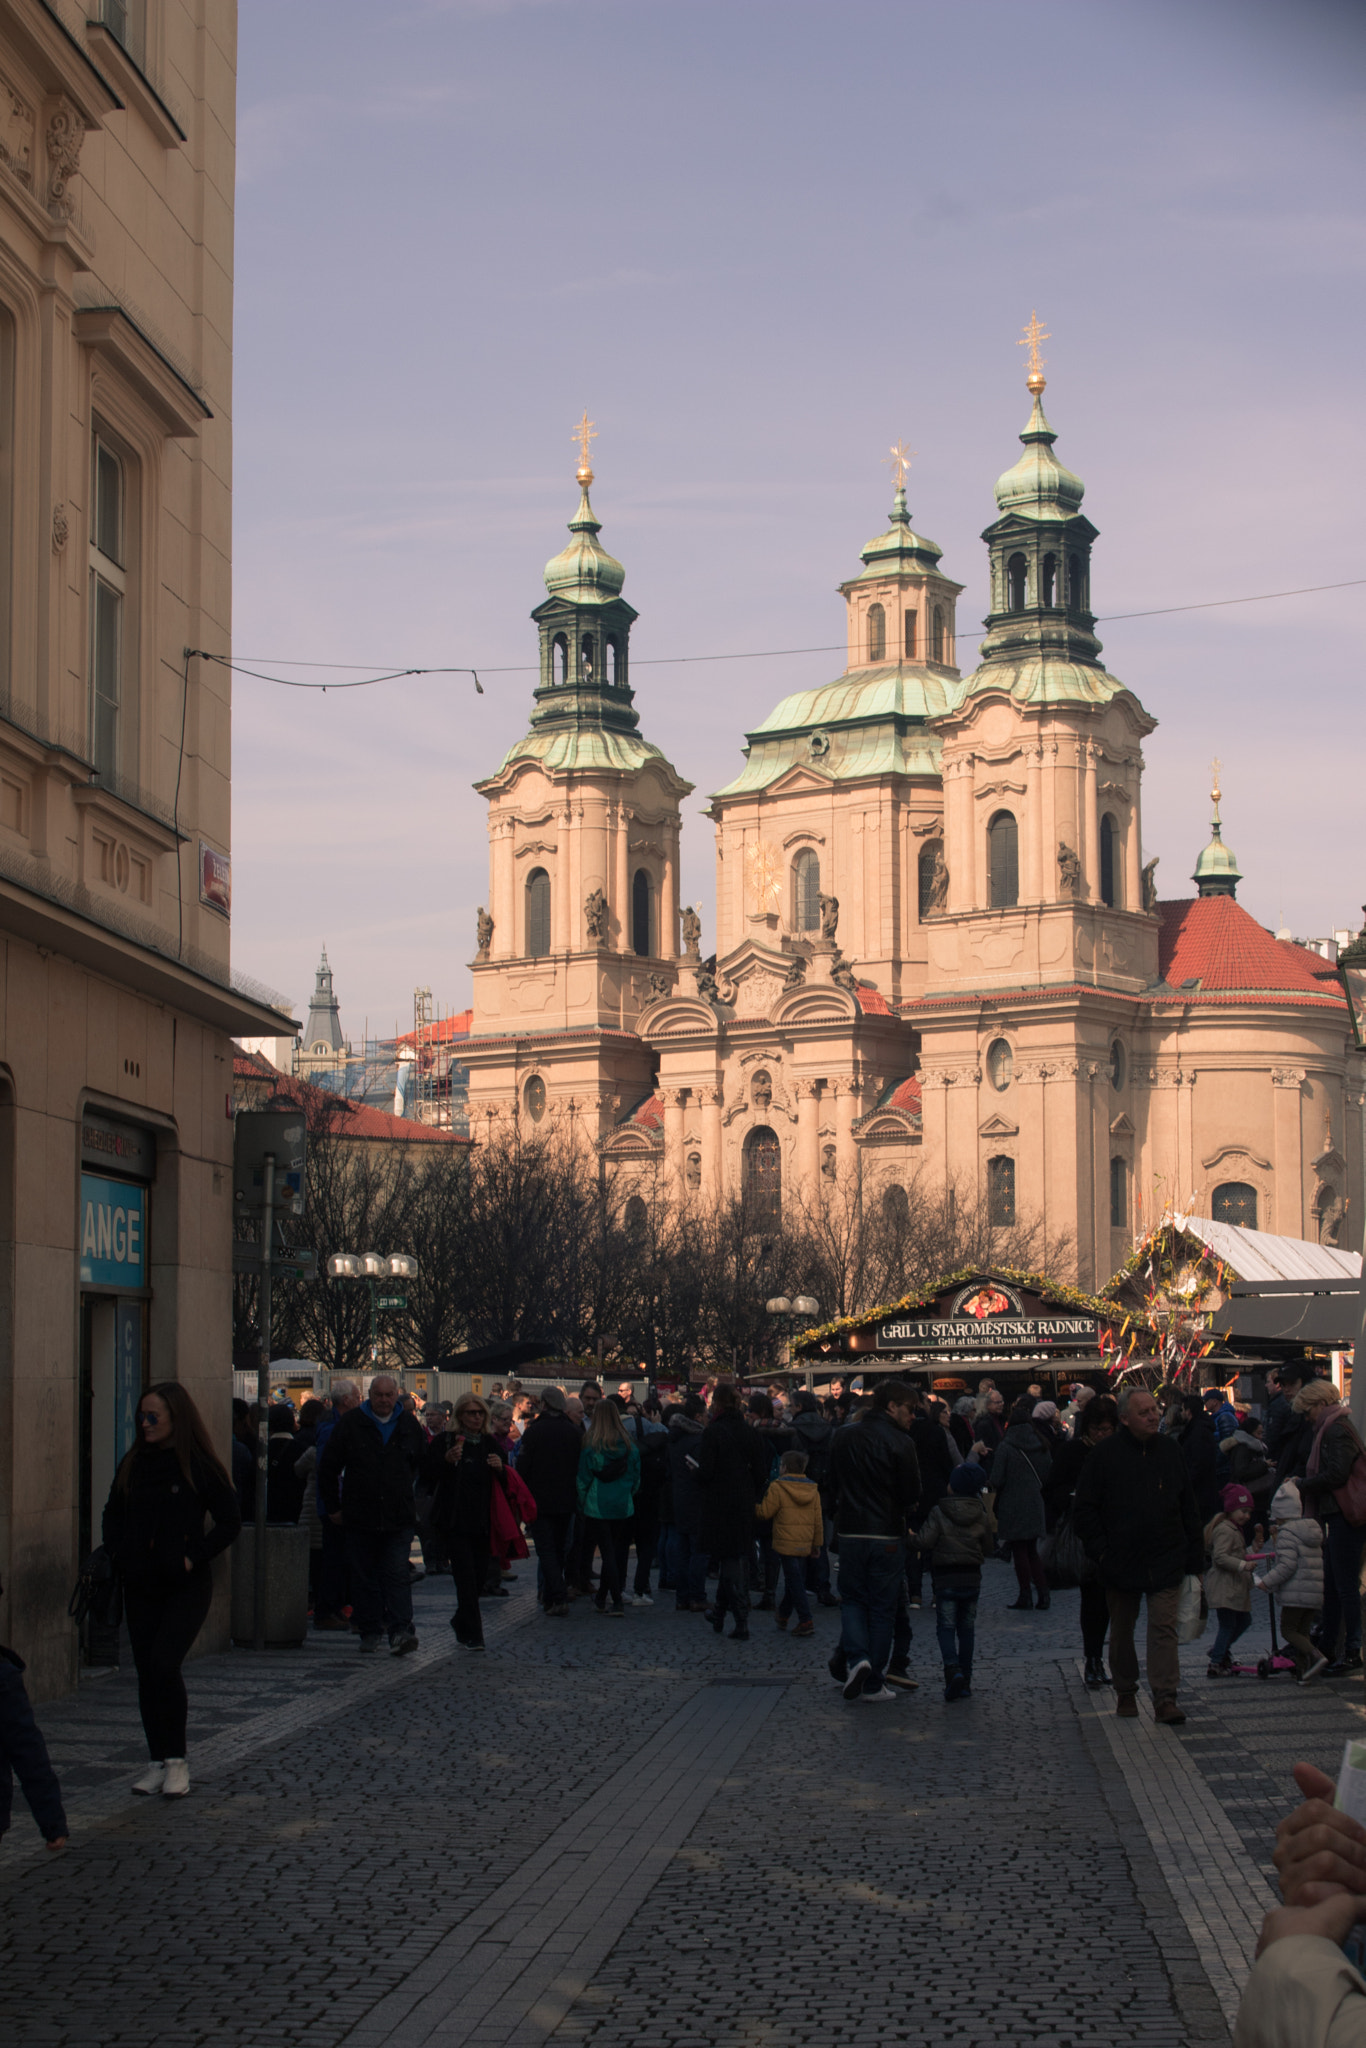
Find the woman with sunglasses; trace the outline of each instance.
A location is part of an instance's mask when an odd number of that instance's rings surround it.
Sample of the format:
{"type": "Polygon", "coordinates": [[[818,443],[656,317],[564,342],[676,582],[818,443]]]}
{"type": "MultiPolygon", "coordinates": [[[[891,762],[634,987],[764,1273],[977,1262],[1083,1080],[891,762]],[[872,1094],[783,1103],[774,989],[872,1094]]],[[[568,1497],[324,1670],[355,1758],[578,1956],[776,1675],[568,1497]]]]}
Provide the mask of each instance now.
{"type": "Polygon", "coordinates": [[[496,1437],[490,1431],[490,1408],[480,1397],[467,1393],[456,1402],[451,1430],[433,1439],[423,1464],[424,1478],[435,1489],[429,1520],[448,1548],[457,1602],[450,1624],[462,1649],[482,1652],[485,1647],[479,1602],[489,1568],[492,1489],[505,1468],[496,1437]]]}
{"type": "Polygon", "coordinates": [[[103,1540],[122,1576],[127,1627],[139,1683],[139,1705],[152,1763],[131,1789],[136,1793],[182,1797],[190,1790],[186,1751],[187,1695],[180,1669],[208,1614],[212,1596],[211,1559],[232,1544],[242,1525],[236,1494],[191,1395],[176,1382],[162,1382],[146,1390],[138,1407],[137,1440],[118,1468],[103,1515],[103,1540]]]}

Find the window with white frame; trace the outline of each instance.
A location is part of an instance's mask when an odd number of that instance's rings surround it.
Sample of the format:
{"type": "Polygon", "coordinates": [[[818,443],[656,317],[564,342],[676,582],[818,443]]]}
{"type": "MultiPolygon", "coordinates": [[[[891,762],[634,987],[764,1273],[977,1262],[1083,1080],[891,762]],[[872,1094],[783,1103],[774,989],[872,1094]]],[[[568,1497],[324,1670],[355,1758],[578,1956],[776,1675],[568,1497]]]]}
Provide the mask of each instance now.
{"type": "Polygon", "coordinates": [[[90,553],[89,743],[92,762],[104,774],[115,775],[119,772],[120,718],[126,667],[126,615],[128,594],[125,539],[127,523],[127,477],[123,459],[97,429],[93,440],[90,553]]]}

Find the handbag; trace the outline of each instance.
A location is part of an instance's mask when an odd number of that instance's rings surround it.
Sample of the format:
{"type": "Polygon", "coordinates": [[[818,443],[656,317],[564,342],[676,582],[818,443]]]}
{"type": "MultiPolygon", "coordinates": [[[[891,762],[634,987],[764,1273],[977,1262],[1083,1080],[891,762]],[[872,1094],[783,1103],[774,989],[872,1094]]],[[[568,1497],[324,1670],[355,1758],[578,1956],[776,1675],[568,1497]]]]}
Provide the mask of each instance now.
{"type": "Polygon", "coordinates": [[[88,1618],[100,1629],[117,1629],[123,1621],[123,1587],[118,1568],[107,1548],[102,1545],[92,1551],[81,1566],[68,1606],[68,1615],[81,1627],[88,1618]]]}
{"type": "Polygon", "coordinates": [[[1088,1555],[1076,1531],[1072,1508],[1070,1504],[1060,1518],[1054,1530],[1039,1541],[1039,1552],[1050,1586],[1059,1590],[1094,1582],[1098,1569],[1088,1555]]]}
{"type": "MultiPolygon", "coordinates": [[[[1366,1451],[1349,1421],[1348,1428],[1358,1450],[1345,1482],[1333,1491],[1333,1498],[1347,1524],[1354,1528],[1366,1527],[1366,1451]]],[[[1316,1432],[1306,1475],[1312,1479],[1319,1469],[1323,1437],[1328,1426],[1339,1417],[1330,1413],[1316,1432]]]]}
{"type": "Polygon", "coordinates": [[[1181,1580],[1176,1621],[1176,1634],[1178,1643],[1189,1643],[1198,1640],[1207,1623],[1208,1611],[1204,1598],[1201,1580],[1196,1574],[1188,1574],[1181,1580]]]}

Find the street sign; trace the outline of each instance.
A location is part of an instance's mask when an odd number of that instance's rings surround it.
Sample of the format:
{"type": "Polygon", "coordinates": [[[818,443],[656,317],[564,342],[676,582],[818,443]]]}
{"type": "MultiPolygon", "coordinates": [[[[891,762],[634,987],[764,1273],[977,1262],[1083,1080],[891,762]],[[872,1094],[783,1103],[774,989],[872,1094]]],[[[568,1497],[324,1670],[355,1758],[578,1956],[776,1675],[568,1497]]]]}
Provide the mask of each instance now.
{"type": "MultiPolygon", "coordinates": [[[[272,1250],[271,1267],[277,1277],[311,1280],[317,1278],[317,1255],[314,1249],[277,1246],[272,1250]]],[[[262,1265],[262,1247],[259,1241],[234,1241],[232,1263],[233,1274],[255,1275],[260,1273],[262,1265]]]]}
{"type": "Polygon", "coordinates": [[[380,1310],[405,1310],[408,1304],[406,1295],[381,1295],[377,1298],[376,1307],[380,1310]]]}
{"type": "Polygon", "coordinates": [[[265,1207],[265,1158],[268,1153],[275,1155],[274,1212],[277,1216],[303,1213],[306,1158],[306,1126],[302,1110],[283,1111],[239,1112],[234,1123],[234,1201],[239,1213],[258,1213],[265,1207]]]}

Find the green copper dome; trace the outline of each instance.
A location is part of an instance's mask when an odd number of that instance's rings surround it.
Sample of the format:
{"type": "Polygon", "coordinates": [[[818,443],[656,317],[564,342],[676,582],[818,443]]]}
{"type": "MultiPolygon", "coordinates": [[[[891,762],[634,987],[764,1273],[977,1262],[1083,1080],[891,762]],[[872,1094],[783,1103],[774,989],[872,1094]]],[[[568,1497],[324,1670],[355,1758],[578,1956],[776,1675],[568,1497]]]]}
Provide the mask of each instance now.
{"type": "Polygon", "coordinates": [[[861,559],[867,566],[858,580],[882,577],[900,572],[934,570],[938,565],[943,552],[934,542],[914,532],[911,526],[904,487],[897,488],[889,530],[869,542],[861,551],[861,559]]]}
{"type": "Polygon", "coordinates": [[[1234,851],[1224,844],[1218,811],[1219,793],[1216,785],[1214,796],[1215,811],[1212,826],[1213,836],[1200,855],[1192,879],[1196,882],[1200,897],[1225,895],[1236,896],[1236,885],[1243,878],[1234,851]]]}
{"type": "Polygon", "coordinates": [[[1084,493],[1083,481],[1060,464],[1051,450],[1056,436],[1044,415],[1041,392],[1035,398],[1030,421],[1020,437],[1026,452],[998,480],[994,491],[1001,513],[1017,512],[1033,518],[1071,519],[1078,513],[1084,493]]]}
{"type": "Polygon", "coordinates": [[[601,526],[594,517],[588,493],[588,485],[584,482],[578,512],[568,526],[572,537],[568,545],[545,565],[544,579],[549,594],[576,604],[608,603],[618,598],[624,583],[625,572],[622,564],[608,554],[596,541],[601,526]]]}

